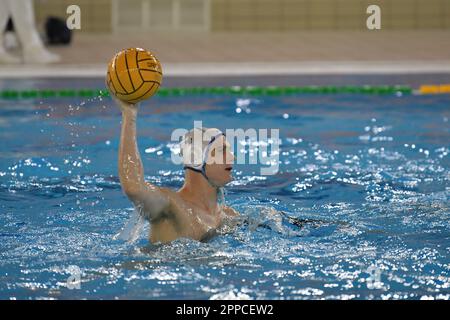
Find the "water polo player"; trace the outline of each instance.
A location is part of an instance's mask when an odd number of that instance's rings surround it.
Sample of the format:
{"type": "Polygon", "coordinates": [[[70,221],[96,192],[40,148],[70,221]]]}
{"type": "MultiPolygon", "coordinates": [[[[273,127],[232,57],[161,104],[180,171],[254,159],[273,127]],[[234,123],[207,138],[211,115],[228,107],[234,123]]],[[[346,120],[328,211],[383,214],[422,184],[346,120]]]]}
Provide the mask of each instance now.
{"type": "Polygon", "coordinates": [[[158,187],[144,180],[144,171],[137,145],[136,134],[136,121],[139,102],[151,97],[158,89],[162,80],[162,71],[161,64],[152,52],[139,48],[130,48],[118,52],[111,60],[108,66],[106,81],[107,86],[122,110],[122,124],[119,151],[119,176],[123,191],[133,203],[140,217],[144,217],[151,223],[150,234],[150,241],[155,242],[168,242],[181,237],[203,240],[209,238],[228,217],[236,216],[237,212],[230,208],[223,205],[219,200],[220,189],[232,180],[231,173],[234,156],[230,151],[224,134],[217,129],[209,129],[195,128],[186,134],[181,144],[185,174],[185,182],[181,189],[176,191],[158,187]]]}
{"type": "Polygon", "coordinates": [[[140,214],[150,221],[150,242],[168,242],[181,237],[203,240],[210,237],[216,230],[228,220],[238,214],[235,210],[224,205],[220,200],[221,188],[232,180],[232,167],[234,158],[224,134],[219,129],[194,128],[186,134],[180,144],[185,171],[185,178],[184,185],[177,191],[157,186],[144,180],[144,171],[137,144],[136,131],[137,105],[117,100],[122,112],[122,124],[119,151],[119,176],[123,191],[133,203],[140,214]]]}

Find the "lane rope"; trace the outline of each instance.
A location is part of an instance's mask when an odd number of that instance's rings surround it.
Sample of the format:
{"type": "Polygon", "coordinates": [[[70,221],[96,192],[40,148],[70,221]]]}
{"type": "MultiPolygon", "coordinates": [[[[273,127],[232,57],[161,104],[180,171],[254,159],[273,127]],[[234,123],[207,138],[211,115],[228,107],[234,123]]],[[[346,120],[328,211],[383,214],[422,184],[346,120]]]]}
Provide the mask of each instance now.
{"type": "MultiPolygon", "coordinates": [[[[297,87],[293,86],[241,86],[219,87],[182,87],[160,88],[157,93],[158,96],[208,95],[238,95],[261,96],[293,95],[300,94],[362,94],[385,95],[424,94],[446,94],[450,93],[450,84],[442,84],[438,85],[421,85],[417,90],[413,90],[410,86],[313,86],[301,86],[297,87]]],[[[86,98],[109,97],[109,91],[105,89],[40,89],[18,90],[0,90],[0,99],[37,99],[60,98],[86,98]]]]}
{"type": "Polygon", "coordinates": [[[418,92],[420,94],[446,94],[450,93],[450,84],[443,84],[439,85],[423,85],[419,87],[418,92]]]}

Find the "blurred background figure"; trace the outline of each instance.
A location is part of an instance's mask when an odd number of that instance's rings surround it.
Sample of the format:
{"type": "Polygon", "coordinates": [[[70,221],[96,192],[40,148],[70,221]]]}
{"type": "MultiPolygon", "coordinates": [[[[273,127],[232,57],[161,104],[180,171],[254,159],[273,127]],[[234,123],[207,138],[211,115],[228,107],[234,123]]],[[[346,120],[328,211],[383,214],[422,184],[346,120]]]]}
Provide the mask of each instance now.
{"type": "Polygon", "coordinates": [[[40,37],[35,24],[33,5],[31,0],[0,0],[0,63],[8,64],[15,63],[53,63],[59,61],[59,56],[48,51],[45,47],[40,37]],[[22,59],[13,54],[8,53],[4,45],[4,32],[10,16],[12,18],[14,29],[22,49],[22,59]]]}

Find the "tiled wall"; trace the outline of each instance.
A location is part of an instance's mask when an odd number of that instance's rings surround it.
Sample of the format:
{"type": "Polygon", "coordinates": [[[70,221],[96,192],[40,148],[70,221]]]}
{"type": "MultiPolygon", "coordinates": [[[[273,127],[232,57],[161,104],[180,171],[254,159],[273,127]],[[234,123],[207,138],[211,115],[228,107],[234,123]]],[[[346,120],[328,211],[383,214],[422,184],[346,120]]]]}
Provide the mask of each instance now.
{"type": "MultiPolygon", "coordinates": [[[[380,6],[382,11],[382,29],[450,29],[450,0],[211,0],[211,31],[284,31],[307,30],[366,30],[366,9],[369,4],[376,4],[380,6]]],[[[82,11],[82,32],[111,32],[111,0],[35,0],[35,9],[38,23],[42,24],[46,16],[51,15],[66,17],[66,7],[71,4],[78,4],[82,11]]]]}
{"type": "Polygon", "coordinates": [[[366,30],[366,20],[368,16],[366,9],[371,4],[379,5],[381,9],[382,29],[450,29],[450,0],[213,0],[212,13],[212,31],[278,31],[301,30],[338,30],[343,29],[366,30]]]}

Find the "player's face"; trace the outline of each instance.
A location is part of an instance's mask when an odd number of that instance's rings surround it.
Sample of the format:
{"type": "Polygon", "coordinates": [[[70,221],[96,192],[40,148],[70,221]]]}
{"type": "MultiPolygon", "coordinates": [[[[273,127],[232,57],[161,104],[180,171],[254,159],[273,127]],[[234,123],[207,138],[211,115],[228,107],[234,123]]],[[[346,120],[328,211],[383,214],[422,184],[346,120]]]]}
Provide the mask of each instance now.
{"type": "Polygon", "coordinates": [[[223,136],[218,139],[214,141],[211,147],[206,167],[206,173],[209,179],[216,185],[221,187],[229,183],[232,179],[232,170],[235,158],[233,154],[230,149],[230,145],[229,144],[224,136],[223,136]]]}

